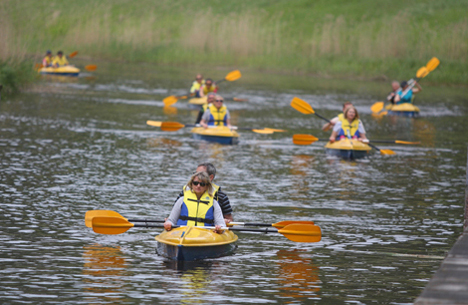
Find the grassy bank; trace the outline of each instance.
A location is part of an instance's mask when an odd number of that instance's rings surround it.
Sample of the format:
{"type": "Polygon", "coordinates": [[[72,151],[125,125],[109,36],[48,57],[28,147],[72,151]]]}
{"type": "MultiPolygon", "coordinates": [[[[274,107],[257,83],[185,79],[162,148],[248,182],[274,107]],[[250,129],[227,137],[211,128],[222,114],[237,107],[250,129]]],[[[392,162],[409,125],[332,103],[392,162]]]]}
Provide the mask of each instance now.
{"type": "Polygon", "coordinates": [[[468,16],[468,0],[418,0],[410,1],[358,0],[352,1],[330,0],[259,0],[255,1],[239,0],[234,1],[208,0],[203,1],[181,0],[138,1],[120,0],[43,1],[25,0],[20,1],[3,0],[10,26],[15,29],[16,43],[24,46],[29,53],[43,54],[46,49],[63,49],[67,54],[76,49],[91,57],[181,65],[235,66],[270,70],[309,73],[333,76],[400,79],[409,78],[434,55],[442,61],[440,67],[428,77],[428,81],[455,84],[468,84],[468,16]]]}

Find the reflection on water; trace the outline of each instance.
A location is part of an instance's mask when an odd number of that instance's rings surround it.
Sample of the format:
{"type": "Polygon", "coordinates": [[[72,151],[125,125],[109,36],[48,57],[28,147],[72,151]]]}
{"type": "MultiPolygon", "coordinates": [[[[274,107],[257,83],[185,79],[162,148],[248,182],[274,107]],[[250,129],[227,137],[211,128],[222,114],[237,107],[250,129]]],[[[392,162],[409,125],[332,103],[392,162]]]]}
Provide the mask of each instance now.
{"type": "Polygon", "coordinates": [[[416,119],[383,117],[379,120],[372,119],[369,107],[376,101],[371,92],[386,92],[388,84],[365,84],[370,93],[352,91],[360,82],[306,78],[297,76],[249,75],[234,83],[224,85],[222,95],[247,97],[250,102],[228,104],[234,123],[242,127],[268,127],[289,130],[268,136],[242,131],[239,145],[221,145],[193,139],[189,128],[168,134],[145,124],[147,120],[193,123],[197,114],[183,101],[165,113],[163,99],[170,94],[184,94],[188,80],[198,72],[164,67],[102,63],[92,83],[82,76],[68,83],[43,81],[29,92],[1,100],[0,107],[0,240],[0,298],[4,303],[105,304],[172,304],[181,302],[210,304],[277,303],[365,304],[374,303],[405,304],[413,302],[440,263],[427,258],[444,256],[461,232],[462,227],[465,156],[467,105],[460,89],[424,89],[424,116],[416,119]],[[154,254],[156,229],[134,228],[121,235],[99,235],[84,227],[83,218],[86,211],[94,209],[114,210],[128,217],[162,219],[167,216],[181,188],[199,162],[213,162],[217,169],[216,181],[229,196],[236,221],[273,223],[284,220],[312,220],[322,228],[323,240],[313,244],[294,243],[277,234],[240,233],[236,254],[195,265],[175,266],[154,254]],[[292,134],[313,134],[322,139],[330,134],[321,132],[322,121],[313,116],[302,115],[289,106],[294,95],[306,100],[325,117],[333,117],[340,111],[344,100],[353,100],[372,139],[421,141],[422,145],[377,145],[395,151],[396,155],[387,157],[373,151],[367,158],[351,162],[327,157],[322,143],[305,146],[292,145],[292,134]]]}

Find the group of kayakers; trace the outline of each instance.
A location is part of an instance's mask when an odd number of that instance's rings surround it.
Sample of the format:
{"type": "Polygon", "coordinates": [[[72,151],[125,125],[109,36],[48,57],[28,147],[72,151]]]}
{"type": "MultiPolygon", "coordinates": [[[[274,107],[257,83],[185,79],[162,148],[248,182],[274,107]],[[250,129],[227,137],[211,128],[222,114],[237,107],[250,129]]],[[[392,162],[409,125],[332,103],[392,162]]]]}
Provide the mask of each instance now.
{"type": "Polygon", "coordinates": [[[232,210],[229,200],[226,194],[222,191],[220,187],[212,182],[216,174],[216,170],[213,164],[209,163],[203,163],[198,165],[196,170],[182,190],[176,200],[169,216],[164,223],[165,230],[171,230],[173,226],[177,225],[182,226],[215,226],[215,231],[219,231],[220,228],[233,221],[232,210]]]}
{"type": "Polygon", "coordinates": [[[69,63],[66,57],[63,53],[62,51],[58,51],[56,56],[54,57],[53,58],[52,51],[48,50],[42,62],[42,66],[45,67],[51,67],[56,68],[69,65],[69,63]]]}
{"type": "Polygon", "coordinates": [[[196,77],[195,82],[194,80],[190,89],[190,95],[196,97],[202,97],[206,96],[209,92],[217,93],[218,89],[218,86],[214,83],[212,79],[208,78],[206,80],[204,79],[202,74],[197,74],[196,77]]]}

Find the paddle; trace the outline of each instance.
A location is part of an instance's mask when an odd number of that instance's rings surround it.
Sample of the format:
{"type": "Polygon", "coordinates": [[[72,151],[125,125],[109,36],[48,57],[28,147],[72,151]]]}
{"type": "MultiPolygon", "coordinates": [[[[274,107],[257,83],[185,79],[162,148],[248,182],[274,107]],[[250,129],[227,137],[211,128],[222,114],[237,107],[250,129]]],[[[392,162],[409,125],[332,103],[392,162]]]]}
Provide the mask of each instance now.
{"type": "MultiPolygon", "coordinates": [[[[315,114],[315,115],[329,123],[331,123],[331,121],[320,115],[316,113],[313,109],[308,103],[301,99],[296,97],[295,96],[291,102],[291,106],[295,109],[302,113],[307,114],[315,114]]],[[[368,145],[379,151],[381,154],[386,155],[394,155],[395,153],[394,151],[390,150],[382,150],[378,148],[374,145],[368,143],[368,145]]],[[[301,142],[300,138],[299,138],[295,141],[300,142],[301,142]]],[[[297,144],[300,145],[309,145],[307,144],[297,144]]],[[[293,137],[293,144],[294,142],[294,135],[293,137]]]]}
{"type": "Polygon", "coordinates": [[[85,69],[88,71],[92,71],[91,72],[96,70],[97,69],[97,65],[87,65],[86,67],[85,65],[85,69]]]}
{"type": "MultiPolygon", "coordinates": [[[[222,227],[221,230],[227,230],[243,232],[279,233],[282,234],[291,241],[300,242],[317,242],[321,240],[321,230],[319,226],[308,224],[296,224],[298,223],[288,225],[281,229],[276,230],[262,229],[252,229],[229,227],[222,227]]],[[[111,235],[124,233],[133,227],[158,228],[164,228],[164,224],[157,224],[153,225],[145,224],[135,224],[130,222],[123,218],[114,216],[97,216],[92,218],[92,227],[94,232],[101,234],[109,234],[111,235]]],[[[215,229],[215,227],[201,227],[208,229],[215,229]]],[[[179,226],[171,226],[174,228],[181,227],[179,226]]]]}
{"type": "Polygon", "coordinates": [[[148,125],[156,127],[161,127],[162,122],[158,121],[155,121],[149,120],[145,123],[148,125]]]}
{"type": "MultiPolygon", "coordinates": [[[[234,81],[240,78],[241,77],[241,73],[239,70],[235,70],[230,72],[226,75],[226,77],[220,80],[215,82],[217,84],[224,81],[234,81]]],[[[169,96],[163,99],[164,104],[167,106],[169,106],[175,104],[178,100],[179,99],[185,99],[189,96],[186,95],[184,96],[169,96]]]]}
{"type": "MultiPolygon", "coordinates": [[[[329,141],[329,139],[319,139],[312,135],[302,134],[296,134],[294,135],[293,136],[293,143],[297,145],[309,145],[317,141],[329,141]]],[[[396,144],[413,145],[417,145],[422,143],[420,142],[413,142],[397,140],[371,140],[372,143],[392,143],[396,144]]],[[[370,145],[369,143],[366,144],[370,145]]]]}
{"type": "Polygon", "coordinates": [[[413,145],[418,145],[422,143],[420,142],[414,142],[398,140],[371,140],[372,143],[392,143],[396,144],[413,145]]]}
{"type": "MultiPolygon", "coordinates": [[[[427,64],[426,66],[422,67],[417,71],[416,75],[416,79],[410,79],[408,82],[409,86],[408,87],[402,94],[402,96],[406,95],[406,93],[414,87],[415,83],[416,82],[428,75],[428,74],[436,69],[440,63],[439,59],[435,57],[433,57],[427,64]]],[[[374,113],[378,113],[383,110],[385,102],[380,101],[375,103],[371,106],[371,111],[374,113]]]]}
{"type": "Polygon", "coordinates": [[[78,51],[75,51],[68,55],[69,58],[71,58],[75,57],[78,53],[78,51]]]}
{"type": "MultiPolygon", "coordinates": [[[[197,124],[189,124],[187,125],[176,122],[161,122],[161,130],[171,132],[176,131],[182,128],[187,127],[201,127],[201,125],[197,124]]],[[[271,134],[275,132],[281,132],[285,130],[267,128],[259,129],[245,128],[243,127],[231,126],[231,129],[236,130],[248,130],[261,134],[271,134]]],[[[216,128],[216,126],[209,126],[209,128],[216,128]]]]}
{"type": "MultiPolygon", "coordinates": [[[[91,210],[86,212],[85,217],[85,223],[86,227],[92,227],[92,218],[102,216],[107,216],[119,217],[125,219],[130,222],[145,222],[145,223],[149,222],[164,223],[164,220],[159,220],[137,219],[128,219],[123,216],[117,212],[110,210],[91,210]]],[[[228,226],[254,226],[269,227],[282,228],[288,225],[293,224],[309,224],[313,225],[315,223],[311,221],[297,221],[288,220],[282,221],[272,224],[264,223],[255,223],[233,222],[229,223],[228,226]]]]}

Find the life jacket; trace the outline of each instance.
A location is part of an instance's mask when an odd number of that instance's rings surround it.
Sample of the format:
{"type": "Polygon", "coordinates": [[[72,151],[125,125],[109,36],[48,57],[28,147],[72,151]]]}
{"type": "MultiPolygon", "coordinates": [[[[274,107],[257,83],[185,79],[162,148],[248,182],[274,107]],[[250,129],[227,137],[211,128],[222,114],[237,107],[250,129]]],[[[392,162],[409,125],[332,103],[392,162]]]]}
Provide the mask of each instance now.
{"type": "Polygon", "coordinates": [[[356,118],[350,124],[348,120],[344,118],[344,115],[339,116],[340,120],[341,124],[342,124],[341,129],[337,136],[337,140],[342,138],[344,137],[348,137],[348,133],[349,134],[351,138],[359,138],[360,135],[358,129],[360,121],[360,120],[356,118]]]}
{"type": "Polygon", "coordinates": [[[201,85],[199,82],[195,81],[193,82],[191,87],[190,89],[190,93],[195,93],[195,92],[200,90],[201,86],[205,84],[205,80],[202,80],[202,81],[201,85]]]}
{"type": "Polygon", "coordinates": [[[210,117],[207,124],[211,126],[223,126],[227,125],[227,107],[223,105],[222,107],[218,109],[212,103],[208,108],[210,112],[210,117]]]}
{"type": "Polygon", "coordinates": [[[205,84],[201,87],[203,90],[204,95],[206,95],[211,92],[215,92],[216,94],[217,90],[217,86],[214,84],[211,85],[209,89],[205,84]]]}
{"type": "Polygon", "coordinates": [[[412,89],[408,90],[408,92],[403,96],[401,96],[402,93],[403,95],[403,90],[401,87],[397,92],[398,95],[400,95],[400,99],[401,100],[396,103],[397,105],[405,103],[412,103],[413,97],[413,93],[412,89]]]}
{"type": "Polygon", "coordinates": [[[43,59],[42,63],[44,67],[48,67],[51,66],[52,62],[52,58],[48,56],[47,56],[43,59]]]}
{"type": "Polygon", "coordinates": [[[184,199],[182,204],[179,218],[176,225],[189,226],[209,226],[214,224],[214,212],[213,201],[214,197],[209,195],[207,191],[202,195],[200,200],[198,200],[196,194],[191,190],[187,186],[184,189],[184,199]]]}
{"type": "Polygon", "coordinates": [[[60,59],[58,56],[54,57],[53,61],[53,65],[59,64],[57,65],[59,66],[65,66],[69,64],[67,59],[65,55],[61,55],[63,56],[60,59]]]}
{"type": "MultiPolygon", "coordinates": [[[[220,188],[221,187],[217,185],[212,182],[211,183],[211,184],[214,190],[213,199],[219,202],[218,197],[218,192],[220,188]]],[[[185,191],[187,187],[187,186],[186,184],[183,188],[184,193],[185,191]]]]}

